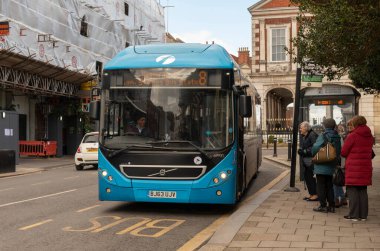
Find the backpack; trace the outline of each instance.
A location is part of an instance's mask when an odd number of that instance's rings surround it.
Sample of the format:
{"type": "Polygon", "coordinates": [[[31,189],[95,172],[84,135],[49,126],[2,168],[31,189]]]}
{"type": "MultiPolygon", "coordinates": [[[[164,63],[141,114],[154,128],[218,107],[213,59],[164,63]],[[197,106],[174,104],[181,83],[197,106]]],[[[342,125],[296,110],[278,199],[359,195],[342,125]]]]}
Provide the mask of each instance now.
{"type": "Polygon", "coordinates": [[[312,162],[317,164],[326,163],[330,163],[337,160],[337,156],[336,149],[332,143],[328,140],[325,134],[322,134],[322,135],[324,139],[324,143],[317,153],[316,153],[312,159],[312,162]]]}

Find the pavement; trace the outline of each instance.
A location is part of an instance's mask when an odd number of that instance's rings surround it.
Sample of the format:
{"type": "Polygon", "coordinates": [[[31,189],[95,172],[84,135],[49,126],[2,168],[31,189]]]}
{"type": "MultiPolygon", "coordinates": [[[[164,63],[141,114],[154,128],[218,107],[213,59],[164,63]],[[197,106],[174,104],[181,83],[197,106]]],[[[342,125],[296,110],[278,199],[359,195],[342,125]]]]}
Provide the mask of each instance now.
{"type": "MultiPolygon", "coordinates": [[[[269,251],[291,250],[296,251],[314,251],[318,250],[331,251],[349,251],[353,250],[368,251],[380,251],[380,182],[380,148],[375,148],[376,157],[373,161],[374,170],[373,175],[373,186],[368,187],[369,205],[369,213],[368,220],[364,222],[355,222],[346,220],[342,217],[348,213],[348,207],[337,208],[336,213],[322,213],[314,212],[312,208],[318,206],[318,202],[307,202],[302,199],[307,193],[302,182],[298,180],[299,175],[297,173],[295,188],[299,188],[299,192],[285,192],[284,189],[289,188],[289,169],[285,170],[281,175],[260,190],[253,196],[246,199],[237,205],[237,210],[231,215],[224,222],[206,242],[197,250],[208,251],[238,251],[254,250],[269,251]]],[[[20,164],[16,166],[16,172],[0,174],[0,178],[37,172],[41,172],[53,168],[57,168],[70,165],[74,166],[74,156],[65,156],[60,158],[20,158],[20,164]]],[[[290,167],[290,162],[284,154],[276,157],[270,156],[263,156],[266,160],[274,162],[282,166],[290,167]]]]}
{"type": "Polygon", "coordinates": [[[32,173],[45,171],[49,169],[72,165],[74,169],[74,156],[67,155],[62,157],[50,157],[46,158],[42,157],[19,157],[19,163],[16,167],[16,172],[0,173],[0,178],[15,176],[28,174],[32,173]]]}
{"type": "MultiPolygon", "coordinates": [[[[373,161],[373,185],[368,187],[369,207],[369,215],[367,221],[360,221],[356,222],[344,219],[343,216],[348,214],[348,206],[336,209],[336,213],[325,213],[313,212],[313,208],[318,206],[320,202],[307,202],[302,199],[307,193],[302,182],[297,177],[295,186],[300,192],[288,192],[284,191],[289,185],[290,178],[288,171],[285,176],[271,182],[266,189],[261,189],[255,196],[244,201],[232,215],[218,228],[214,234],[199,250],[206,251],[246,251],[250,250],[271,251],[314,251],[318,250],[329,251],[350,251],[354,250],[367,251],[380,251],[380,148],[373,148],[377,156],[373,161]]],[[[290,162],[284,154],[277,157],[264,155],[264,159],[290,167],[290,162]]]]}

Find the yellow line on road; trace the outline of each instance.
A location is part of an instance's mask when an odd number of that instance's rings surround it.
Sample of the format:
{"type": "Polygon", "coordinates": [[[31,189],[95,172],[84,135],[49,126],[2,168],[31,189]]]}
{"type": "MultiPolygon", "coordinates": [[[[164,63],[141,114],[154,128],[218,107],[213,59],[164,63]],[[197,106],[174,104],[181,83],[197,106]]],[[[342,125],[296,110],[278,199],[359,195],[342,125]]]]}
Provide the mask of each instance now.
{"type": "Polygon", "coordinates": [[[257,196],[257,195],[270,189],[276,184],[284,178],[290,171],[291,170],[286,170],[283,172],[273,180],[269,183],[263,187],[258,191],[254,194],[250,196],[247,198],[245,198],[243,202],[238,205],[240,206],[245,203],[249,201],[253,198],[257,196]]]}
{"type": "Polygon", "coordinates": [[[206,228],[204,229],[196,235],[190,240],[177,250],[178,251],[184,251],[193,250],[197,249],[200,245],[209,239],[214,233],[225,221],[229,216],[227,214],[220,217],[216,220],[210,225],[206,228]]]}
{"type": "Polygon", "coordinates": [[[81,213],[79,212],[82,212],[87,211],[94,208],[101,206],[102,205],[96,205],[89,207],[82,209],[81,209],[75,212],[81,213]]]}
{"type": "Polygon", "coordinates": [[[53,221],[52,219],[50,219],[40,222],[27,226],[20,228],[18,229],[21,230],[26,230],[42,225],[47,223],[53,221]]]}
{"type": "MultiPolygon", "coordinates": [[[[223,215],[213,222],[213,223],[196,235],[190,240],[177,250],[178,251],[182,251],[195,250],[198,248],[210,238],[216,231],[227,219],[230,215],[223,215]]],[[[237,206],[235,211],[245,203],[249,201],[257,195],[270,189],[285,177],[290,171],[291,170],[287,170],[283,172],[273,180],[254,194],[249,197],[245,199],[240,203],[237,206]]]]}

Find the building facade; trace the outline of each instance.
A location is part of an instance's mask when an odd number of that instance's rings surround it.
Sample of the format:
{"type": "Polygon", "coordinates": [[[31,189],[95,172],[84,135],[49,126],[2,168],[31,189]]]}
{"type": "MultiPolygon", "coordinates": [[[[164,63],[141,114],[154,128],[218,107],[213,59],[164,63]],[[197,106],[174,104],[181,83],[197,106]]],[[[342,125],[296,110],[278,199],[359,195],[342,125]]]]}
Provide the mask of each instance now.
{"type": "Polygon", "coordinates": [[[10,111],[19,115],[18,125],[8,125],[12,128],[12,135],[6,135],[10,138],[15,137],[19,140],[53,140],[58,142],[57,155],[70,154],[75,153],[77,146],[89,124],[87,113],[87,105],[90,100],[90,89],[98,84],[104,64],[120,51],[128,46],[161,42],[165,40],[164,8],[155,0],[77,0],[61,1],[39,0],[0,0],[0,109],[3,114],[10,111]]]}
{"type": "MultiPolygon", "coordinates": [[[[292,106],[295,96],[296,64],[292,61],[292,57],[286,52],[284,48],[293,49],[291,40],[297,36],[297,23],[298,7],[293,5],[289,0],[262,0],[248,8],[252,18],[252,64],[250,77],[262,98],[263,120],[263,130],[271,130],[274,128],[282,128],[279,130],[286,130],[292,122],[288,112],[293,110],[292,106]]],[[[306,92],[307,88],[319,88],[324,90],[328,88],[332,91],[337,86],[346,86],[354,89],[353,91],[357,97],[357,106],[356,113],[366,116],[369,125],[376,138],[380,139],[380,120],[379,116],[374,116],[380,112],[380,100],[378,95],[369,93],[355,89],[348,77],[343,77],[338,81],[328,81],[324,78],[321,83],[307,82],[309,81],[302,82],[301,91],[306,92]]],[[[311,123],[320,123],[326,114],[320,114],[321,118],[309,118],[311,123]]],[[[340,117],[331,111],[332,115],[339,123],[348,118],[340,117]]]]}

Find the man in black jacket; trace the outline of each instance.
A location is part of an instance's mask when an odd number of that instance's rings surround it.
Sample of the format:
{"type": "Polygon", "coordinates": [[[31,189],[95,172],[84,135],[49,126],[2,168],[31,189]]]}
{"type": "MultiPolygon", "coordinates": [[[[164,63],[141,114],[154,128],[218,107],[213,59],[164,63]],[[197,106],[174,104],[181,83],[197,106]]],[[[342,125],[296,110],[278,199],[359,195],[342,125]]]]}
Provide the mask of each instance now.
{"type": "Polygon", "coordinates": [[[310,124],[306,120],[300,124],[300,133],[304,139],[300,143],[300,149],[298,149],[298,153],[300,156],[301,165],[303,165],[304,169],[304,176],[305,182],[310,196],[304,198],[304,200],[309,201],[318,201],[318,197],[316,189],[316,180],[314,177],[314,172],[313,168],[314,168],[313,164],[311,160],[312,158],[311,149],[316,140],[318,136],[312,129],[310,124]]]}

